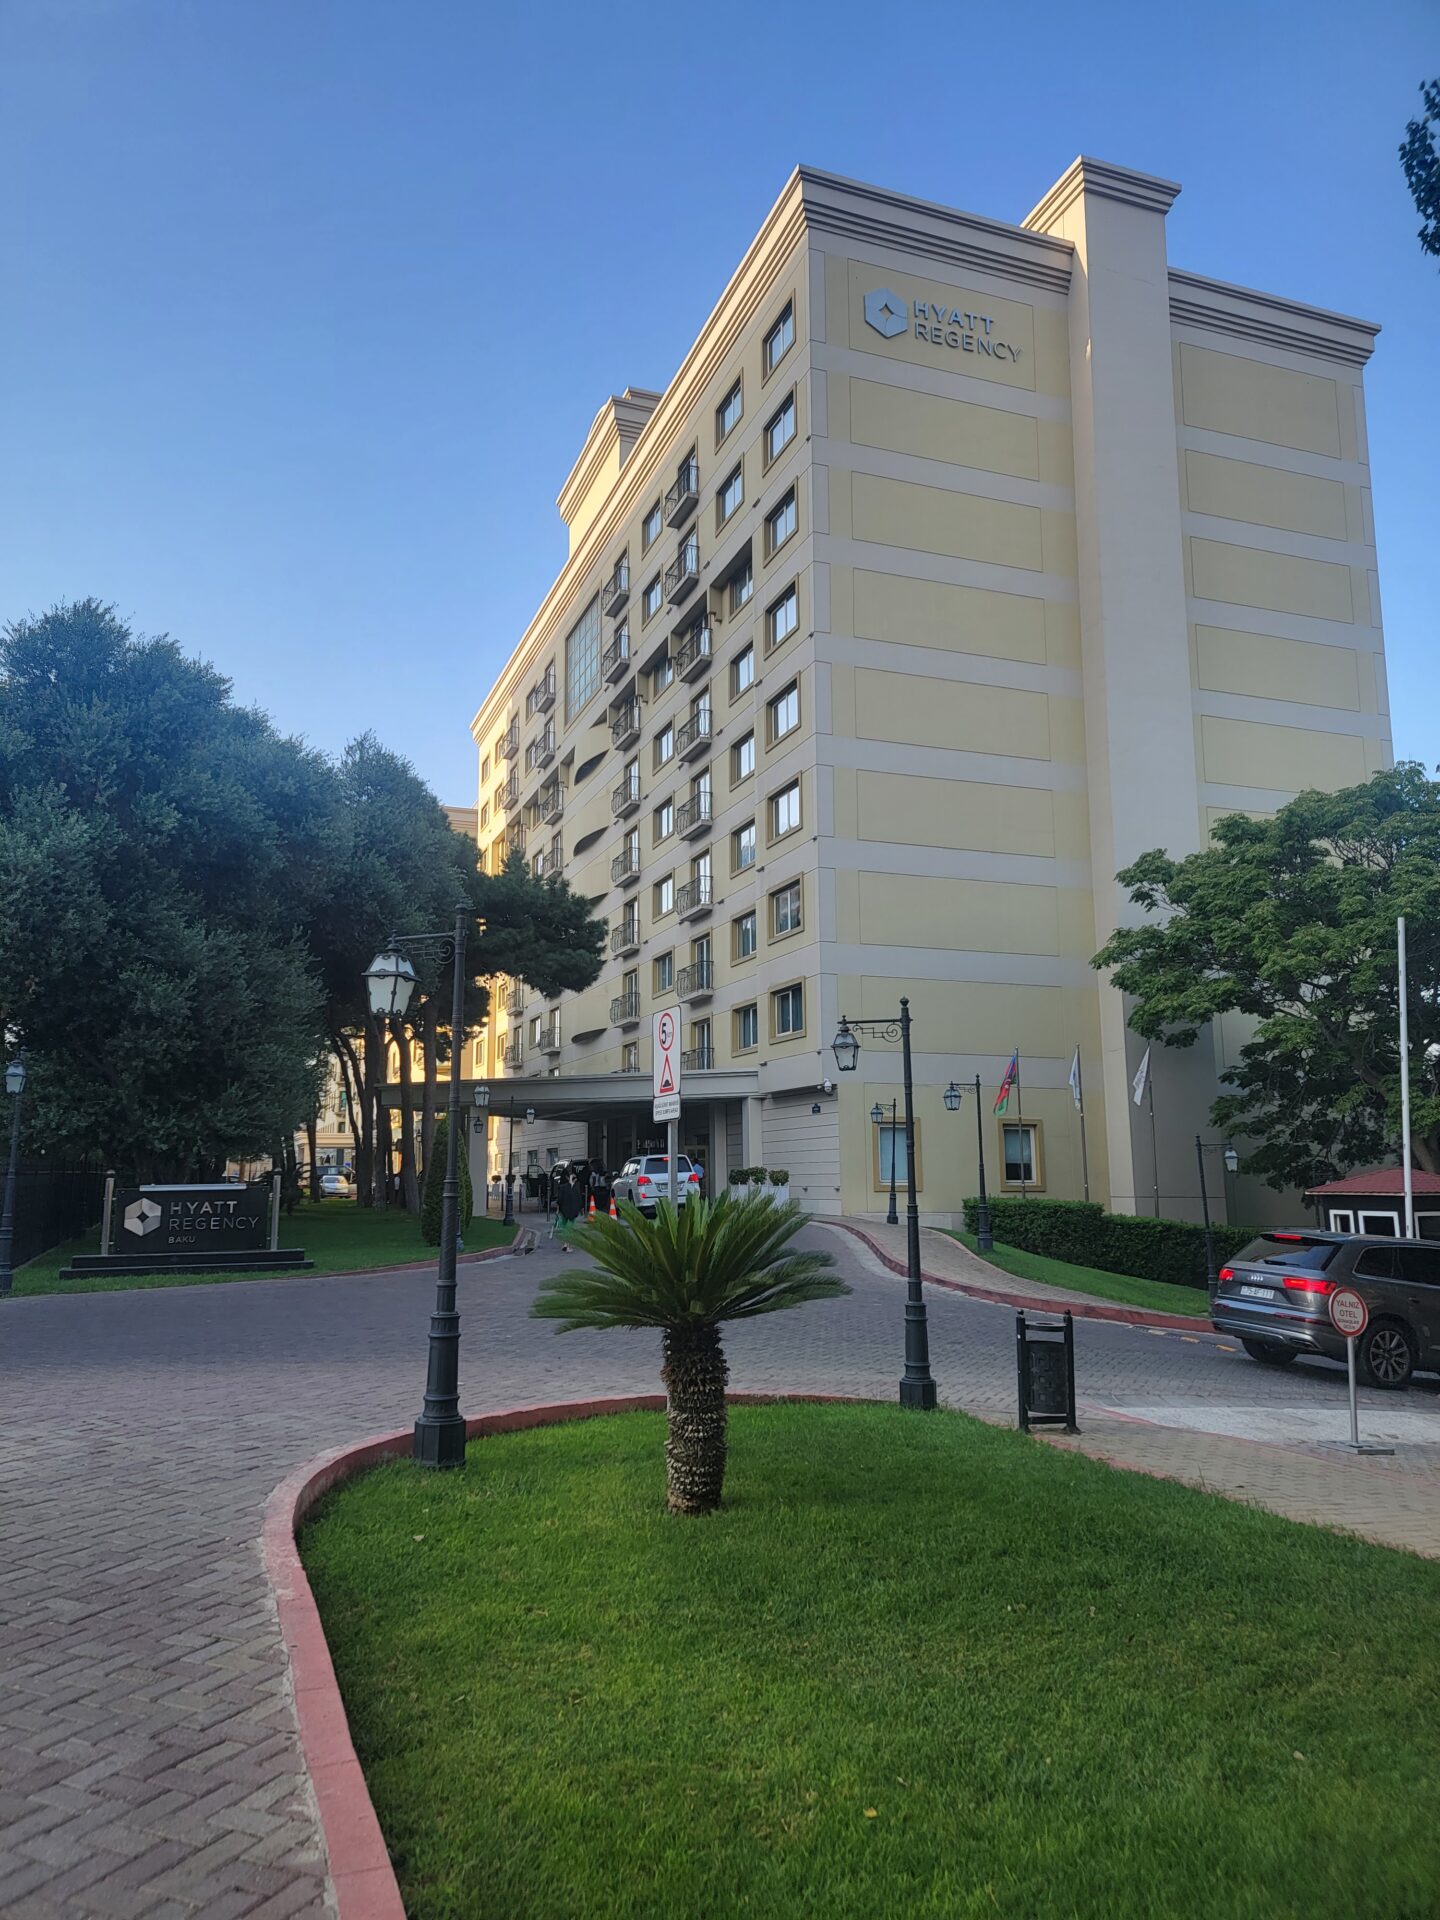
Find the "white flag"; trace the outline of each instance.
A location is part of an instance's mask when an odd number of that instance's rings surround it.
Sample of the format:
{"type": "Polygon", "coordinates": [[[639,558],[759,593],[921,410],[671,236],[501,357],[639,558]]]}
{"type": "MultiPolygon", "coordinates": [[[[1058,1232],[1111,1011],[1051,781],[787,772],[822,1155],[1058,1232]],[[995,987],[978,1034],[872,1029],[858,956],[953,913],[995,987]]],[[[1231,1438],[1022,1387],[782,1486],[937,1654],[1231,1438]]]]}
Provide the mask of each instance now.
{"type": "Polygon", "coordinates": [[[1069,1083],[1076,1110],[1083,1112],[1080,1057],[1080,1051],[1077,1044],[1069,1076],[1069,1083]]]}
{"type": "Polygon", "coordinates": [[[1137,1107],[1142,1104],[1148,1083],[1150,1060],[1150,1049],[1148,1046],[1132,1082],[1133,1090],[1133,1102],[1137,1107]]]}

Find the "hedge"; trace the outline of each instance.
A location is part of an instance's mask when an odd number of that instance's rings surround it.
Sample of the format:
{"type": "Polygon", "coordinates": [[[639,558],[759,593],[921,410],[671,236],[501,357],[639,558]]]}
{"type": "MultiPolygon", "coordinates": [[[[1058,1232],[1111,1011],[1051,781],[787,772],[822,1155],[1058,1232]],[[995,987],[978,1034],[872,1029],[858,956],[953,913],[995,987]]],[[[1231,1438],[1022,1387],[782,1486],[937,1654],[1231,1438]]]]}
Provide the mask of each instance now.
{"type": "MultiPolygon", "coordinates": [[[[435,1127],[422,1196],[420,1220],[422,1240],[429,1244],[438,1246],[440,1239],[448,1139],[448,1117],[440,1117],[435,1127]]],[[[462,1238],[470,1224],[473,1213],[473,1192],[465,1143],[462,1135],[459,1158],[460,1185],[459,1202],[459,1232],[462,1238]]]]}
{"type": "MultiPolygon", "coordinates": [[[[1160,1218],[1107,1214],[1098,1203],[1002,1198],[988,1201],[993,1237],[1000,1243],[1073,1264],[1158,1282],[1206,1288],[1204,1228],[1197,1223],[1160,1218]]],[[[1212,1230],[1217,1266],[1254,1238],[1257,1229],[1216,1224],[1212,1230]]],[[[977,1228],[979,1200],[971,1197],[964,1202],[966,1226],[973,1233],[977,1228]]]]}

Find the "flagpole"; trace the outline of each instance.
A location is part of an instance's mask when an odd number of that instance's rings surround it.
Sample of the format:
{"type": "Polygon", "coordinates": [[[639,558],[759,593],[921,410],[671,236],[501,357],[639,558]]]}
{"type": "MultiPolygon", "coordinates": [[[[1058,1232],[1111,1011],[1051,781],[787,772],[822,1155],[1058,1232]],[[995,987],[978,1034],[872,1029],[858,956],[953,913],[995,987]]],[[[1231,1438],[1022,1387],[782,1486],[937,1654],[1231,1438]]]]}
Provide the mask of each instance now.
{"type": "Polygon", "coordinates": [[[1088,1154],[1083,1093],[1083,1075],[1079,1045],[1077,1042],[1075,1050],[1075,1082],[1080,1125],[1080,1136],[1082,1155],[1082,1175],[1084,1200],[1088,1203],[1090,1199],[1090,1188],[1088,1172],[1088,1154]]]}
{"type": "Polygon", "coordinates": [[[1406,923],[1404,915],[1397,919],[1399,1002],[1400,1079],[1402,1116],[1402,1150],[1405,1228],[1406,1238],[1415,1238],[1409,1073],[1407,955],[1406,923]]]}
{"type": "Polygon", "coordinates": [[[1158,1219],[1160,1214],[1160,1195],[1155,1115],[1153,1093],[1153,1070],[1147,1074],[1146,1086],[1152,1146],[1152,1163],[1154,1206],[1154,1217],[1158,1219]]]}
{"type": "Polygon", "coordinates": [[[1025,1171],[1026,1157],[1026,1144],[1023,1120],[1023,1097],[1021,1081],[1020,1058],[1017,1046],[1014,1053],[1015,1065],[1015,1082],[1017,1113],[1017,1122],[1019,1129],[1019,1160],[1021,1179],[1021,1196],[1023,1201],[1027,1196],[1025,1171]]]}

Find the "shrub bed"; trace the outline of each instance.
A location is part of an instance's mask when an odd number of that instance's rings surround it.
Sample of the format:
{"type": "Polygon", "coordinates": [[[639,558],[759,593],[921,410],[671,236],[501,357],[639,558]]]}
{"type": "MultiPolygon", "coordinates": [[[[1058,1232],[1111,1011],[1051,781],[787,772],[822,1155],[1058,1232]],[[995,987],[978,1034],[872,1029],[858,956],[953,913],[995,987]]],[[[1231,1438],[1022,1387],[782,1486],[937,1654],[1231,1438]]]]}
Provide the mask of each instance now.
{"type": "MultiPolygon", "coordinates": [[[[1196,1223],[1159,1218],[1108,1214],[1098,1203],[1002,1198],[989,1201],[993,1237],[1003,1244],[1071,1263],[1138,1278],[1205,1289],[1207,1282],[1204,1229],[1196,1223]]],[[[1224,1262],[1255,1236],[1255,1228],[1216,1225],[1211,1229],[1217,1265],[1224,1262]]],[[[972,1233],[977,1230],[979,1199],[965,1200],[966,1225],[972,1233]]]]}

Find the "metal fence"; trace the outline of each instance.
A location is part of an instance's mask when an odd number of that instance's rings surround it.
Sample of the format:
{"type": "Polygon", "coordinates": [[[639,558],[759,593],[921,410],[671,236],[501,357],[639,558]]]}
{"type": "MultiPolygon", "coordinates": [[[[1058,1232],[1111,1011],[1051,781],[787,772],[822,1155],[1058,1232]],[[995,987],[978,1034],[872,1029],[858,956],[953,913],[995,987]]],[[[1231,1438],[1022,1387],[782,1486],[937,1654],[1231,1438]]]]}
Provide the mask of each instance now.
{"type": "Polygon", "coordinates": [[[79,1235],[98,1223],[102,1215],[105,1175],[103,1169],[59,1166],[38,1161],[22,1162],[17,1173],[15,1204],[13,1261],[17,1267],[66,1240],[79,1235]]]}

